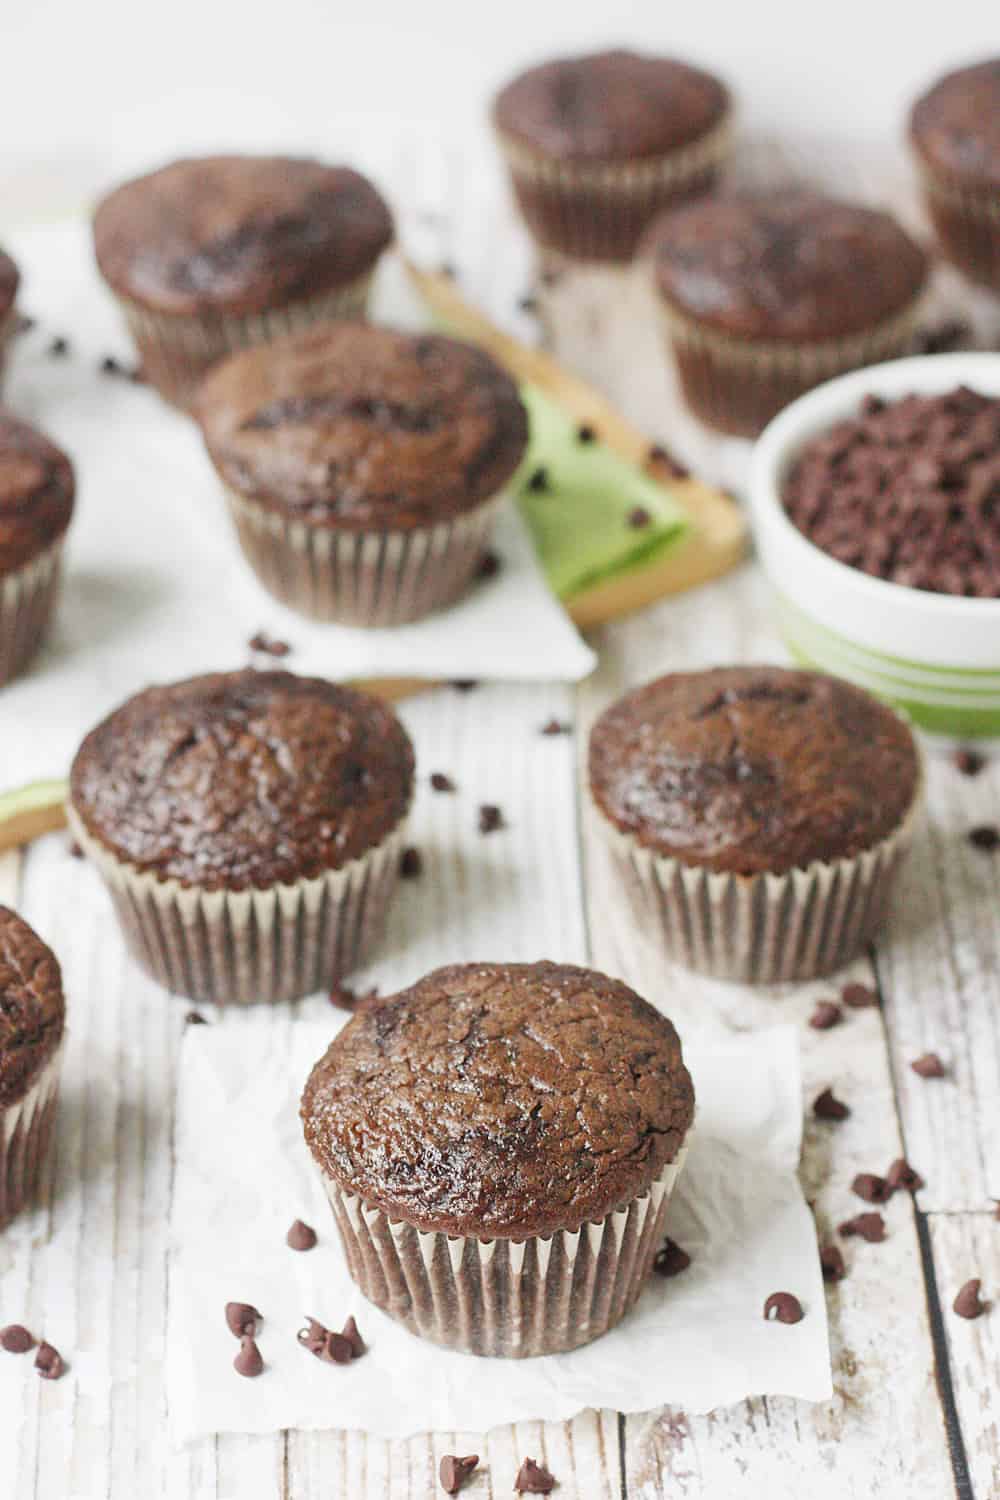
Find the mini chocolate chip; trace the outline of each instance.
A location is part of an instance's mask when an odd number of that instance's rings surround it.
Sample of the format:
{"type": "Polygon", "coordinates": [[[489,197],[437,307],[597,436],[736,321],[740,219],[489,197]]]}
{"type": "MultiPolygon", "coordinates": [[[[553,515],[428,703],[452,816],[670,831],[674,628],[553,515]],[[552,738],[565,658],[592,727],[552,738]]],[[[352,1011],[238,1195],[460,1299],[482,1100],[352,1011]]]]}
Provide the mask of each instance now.
{"type": "Polygon", "coordinates": [[[961,1287],[953,1302],[953,1310],[959,1316],[965,1319],[974,1319],[982,1315],[986,1310],[986,1306],[981,1297],[981,1278],[972,1278],[961,1287]]]}
{"type": "Polygon", "coordinates": [[[839,1024],[843,1019],[843,1015],[839,1005],[831,1001],[821,1001],[816,1006],[809,1020],[810,1027],[819,1030],[827,1030],[839,1024]]]}
{"type": "Polygon", "coordinates": [[[669,477],[680,480],[690,477],[690,470],[677,460],[673,454],[662,444],[652,444],[647,452],[647,463],[668,470],[669,477]]]}
{"type": "Polygon", "coordinates": [[[879,1001],[877,992],[870,987],[858,982],[852,982],[843,987],[840,998],[843,1004],[852,1009],[878,1007],[879,1001]]]}
{"type": "Polygon", "coordinates": [[[501,830],[505,825],[503,814],[500,808],[493,804],[483,804],[479,807],[478,820],[478,829],[480,834],[487,835],[495,831],[501,830]]]}
{"type": "Polygon", "coordinates": [[[125,376],[126,370],[119,360],[114,355],[105,355],[100,362],[99,369],[101,374],[111,376],[125,376]]]}
{"type": "Polygon", "coordinates": [[[935,1079],[944,1077],[946,1073],[945,1067],[937,1052],[928,1052],[913,1060],[910,1065],[911,1069],[919,1076],[925,1079],[935,1079]]]}
{"type": "Polygon", "coordinates": [[[969,830],[968,839],[971,845],[979,850],[990,853],[995,852],[1000,845],[1000,831],[993,825],[981,825],[969,830]]]}
{"type": "Polygon", "coordinates": [[[892,1190],[900,1190],[914,1193],[925,1185],[924,1180],[904,1158],[898,1158],[891,1163],[886,1175],[886,1180],[892,1190]]]}
{"type": "Polygon", "coordinates": [[[872,1173],[860,1173],[855,1176],[852,1183],[852,1191],[863,1200],[871,1203],[884,1204],[890,1199],[895,1189],[887,1179],[872,1173]]]}
{"type": "Polygon", "coordinates": [[[65,1373],[66,1365],[58,1350],[48,1342],[42,1341],[39,1345],[35,1357],[34,1366],[41,1378],[48,1380],[57,1380],[65,1373]]]}
{"type": "Polygon", "coordinates": [[[581,423],[577,429],[576,435],[578,442],[585,445],[592,443],[596,440],[597,436],[596,430],[590,423],[581,423]]]}
{"type": "Polygon", "coordinates": [[[430,786],[435,792],[444,793],[453,793],[456,789],[456,785],[452,778],[444,773],[438,772],[433,772],[430,776],[430,786]]]}
{"type": "Polygon", "coordinates": [[[7,1352],[18,1354],[25,1353],[34,1346],[35,1341],[29,1330],[22,1325],[12,1324],[0,1329],[0,1348],[7,1352]]]}
{"type": "Polygon", "coordinates": [[[260,1351],[254,1339],[248,1335],[241,1339],[240,1349],[233,1361],[233,1368],[239,1375],[249,1378],[255,1378],[263,1372],[264,1364],[260,1351]]]}
{"type": "Polygon", "coordinates": [[[318,1356],[325,1346],[330,1331],[319,1321],[311,1317],[307,1317],[307,1326],[299,1329],[297,1333],[297,1340],[302,1345],[318,1356]]]}
{"type": "Polygon", "coordinates": [[[839,1282],[846,1274],[846,1268],[843,1255],[838,1246],[831,1244],[820,1248],[820,1264],[824,1281],[831,1283],[839,1282]]]}
{"type": "Polygon", "coordinates": [[[48,346],[47,353],[51,358],[62,358],[68,355],[70,347],[68,340],[64,337],[60,336],[53,339],[48,346]]]}
{"type": "Polygon", "coordinates": [[[566,722],[553,718],[543,725],[540,732],[543,736],[550,737],[554,737],[564,735],[568,735],[572,733],[572,725],[566,722]]]}
{"type": "Polygon", "coordinates": [[[627,524],[630,528],[637,529],[642,529],[648,526],[651,522],[652,518],[650,512],[645,508],[640,505],[631,509],[627,516],[627,524]]]}
{"type": "Polygon", "coordinates": [[[547,467],[539,466],[534,469],[528,478],[527,486],[530,491],[538,493],[547,492],[550,488],[550,482],[547,467]]]}
{"type": "Polygon", "coordinates": [[[671,1278],[685,1271],[691,1265],[691,1256],[685,1251],[670,1237],[666,1237],[662,1246],[656,1253],[653,1263],[653,1270],[659,1275],[665,1278],[671,1278]]]}
{"type": "Polygon", "coordinates": [[[980,774],[985,765],[985,757],[977,751],[970,748],[959,748],[954,755],[954,764],[961,774],[968,777],[974,777],[980,774]]]}
{"type": "Polygon", "coordinates": [[[68,846],[68,851],[71,857],[75,859],[84,859],[84,854],[83,849],[76,840],[70,840],[68,846]]]}
{"type": "Polygon", "coordinates": [[[859,1237],[870,1243],[883,1242],[886,1234],[884,1219],[880,1213],[873,1211],[859,1214],[841,1223],[838,1227],[838,1232],[845,1237],[859,1237]]]}
{"type": "Polygon", "coordinates": [[[764,1305],[764,1318],[769,1321],[778,1321],[785,1324],[794,1324],[802,1320],[804,1313],[799,1299],[789,1292],[776,1292],[769,1296],[764,1305]]]}
{"type": "Polygon", "coordinates": [[[968,323],[959,319],[953,318],[945,320],[934,326],[917,330],[914,336],[914,352],[920,354],[937,354],[955,351],[971,345],[974,341],[974,331],[968,323]]]}
{"type": "Polygon", "coordinates": [[[295,1219],[287,1233],[286,1240],[288,1247],[296,1251],[304,1252],[313,1249],[317,1242],[317,1236],[314,1229],[299,1219],[295,1219]]]}
{"type": "Polygon", "coordinates": [[[354,1357],[353,1349],[351,1341],[341,1333],[330,1331],[327,1336],[321,1349],[317,1352],[320,1358],[328,1362],[344,1365],[350,1363],[354,1357]]]}
{"type": "Polygon", "coordinates": [[[185,1025],[203,1025],[208,1024],[206,1018],[197,1011],[192,1009],[185,1015],[185,1025]]]}
{"type": "Polygon", "coordinates": [[[256,1335],[258,1324],[263,1320],[260,1312],[251,1305],[240,1302],[228,1302],[225,1307],[225,1318],[227,1326],[235,1337],[252,1336],[256,1335]]]}
{"type": "Polygon", "coordinates": [[[277,658],[287,657],[292,651],[290,644],[282,640],[270,638],[264,631],[258,631],[250,640],[248,644],[251,651],[277,658]]]}
{"type": "Polygon", "coordinates": [[[849,1107],[835,1096],[831,1088],[826,1088],[816,1098],[813,1105],[813,1113],[819,1119],[831,1121],[841,1121],[847,1118],[850,1113],[849,1107]]]}
{"type": "Polygon", "coordinates": [[[538,301],[535,295],[531,293],[526,293],[518,299],[518,306],[519,310],[525,313],[532,314],[536,313],[538,309],[538,301]]]}
{"type": "Polygon", "coordinates": [[[479,1455],[471,1455],[461,1457],[454,1455],[444,1455],[441,1460],[439,1474],[441,1486],[447,1494],[454,1495],[458,1493],[479,1464],[479,1455]]]}
{"type": "Polygon", "coordinates": [[[423,858],[419,849],[413,846],[408,846],[403,850],[400,862],[400,876],[405,879],[415,879],[420,877],[423,871],[423,858]]]}
{"type": "Polygon", "coordinates": [[[517,1474],[514,1485],[515,1492],[523,1494],[549,1494],[555,1485],[555,1479],[548,1470],[531,1458],[525,1458],[517,1474]]]}
{"type": "Polygon", "coordinates": [[[351,1347],[352,1357],[356,1359],[362,1357],[366,1352],[367,1347],[361,1335],[354,1317],[349,1315],[342,1330],[342,1336],[347,1340],[351,1347]]]}
{"type": "Polygon", "coordinates": [[[476,578],[485,581],[496,577],[501,570],[501,558],[495,551],[488,551],[482,554],[476,569],[476,578]]]}
{"type": "Polygon", "coordinates": [[[463,693],[467,693],[476,689],[479,685],[478,680],[474,679],[457,679],[452,682],[451,686],[457,691],[463,693]]]}

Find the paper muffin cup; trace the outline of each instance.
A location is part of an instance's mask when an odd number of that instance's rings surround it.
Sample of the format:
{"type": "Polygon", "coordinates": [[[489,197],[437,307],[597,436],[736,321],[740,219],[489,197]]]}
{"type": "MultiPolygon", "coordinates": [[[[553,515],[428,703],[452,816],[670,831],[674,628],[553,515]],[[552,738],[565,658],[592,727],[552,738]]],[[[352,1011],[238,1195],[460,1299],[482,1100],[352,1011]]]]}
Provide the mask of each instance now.
{"type": "Polygon", "coordinates": [[[155,313],[127,298],[116,298],[135,344],[145,378],[171,403],[187,408],[208,369],[226,356],[249,346],[270,342],[313,326],[365,313],[373,275],[373,269],[345,285],[316,297],[304,298],[276,307],[240,316],[225,314],[180,315],[155,313]]]}
{"type": "Polygon", "coordinates": [[[728,115],[696,141],[660,156],[613,163],[566,162],[537,153],[501,131],[496,135],[508,168],[515,197],[530,232],[542,248],[584,261],[625,262],[634,256],[644,231],[659,212],[710,188],[731,148],[731,119],[728,115]]]}
{"type": "Polygon", "coordinates": [[[659,941],[673,962],[714,977],[747,983],[798,982],[837,971],[859,955],[882,927],[898,868],[909,846],[922,798],[920,785],[900,827],[870,849],[854,857],[828,862],[817,861],[783,874],[744,875],[706,870],[657,853],[616,828],[591,799],[597,823],[615,874],[627,897],[637,928],[659,941]]]}
{"type": "Polygon", "coordinates": [[[800,344],[743,339],[708,329],[660,298],[664,331],[675,361],[685,401],[695,415],[710,426],[737,435],[756,436],[779,411],[809,389],[843,372],[903,355],[910,346],[923,299],[921,294],[899,313],[864,332],[847,338],[800,344]]]}
{"type": "Polygon", "coordinates": [[[646,1191],[600,1221],[585,1223],[580,1229],[522,1239],[484,1239],[421,1231],[346,1191],[324,1172],[324,1185],[336,1219],[351,1276],[368,1299],[411,1332],[447,1347],[482,1356],[519,1358],[570,1351],[593,1340],[614,1327],[637,1300],[663,1236],[667,1205],[683,1165],[690,1131],[677,1156],[646,1191]]]}
{"type": "Polygon", "coordinates": [[[21,1098],[0,1109],[0,1230],[35,1198],[52,1139],[57,1103],[63,1044],[61,1040],[54,1053],[44,1064],[21,1098]]]}
{"type": "Polygon", "coordinates": [[[964,186],[934,172],[924,164],[921,174],[925,201],[943,254],[969,278],[996,291],[1000,291],[1000,193],[995,189],[978,190],[964,186]]]}
{"type": "Polygon", "coordinates": [[[361,965],[381,933],[388,904],[397,883],[406,815],[380,844],[343,867],[317,876],[258,890],[209,890],[156,876],[118,858],[87,831],[71,803],[66,813],[72,834],[87,858],[93,861],[108,888],[128,949],[137,962],[163,987],[197,1001],[224,1005],[290,1001],[326,988],[361,965]]]}
{"type": "Polygon", "coordinates": [[[61,538],[24,566],[0,578],[0,688],[24,670],[43,643],[53,615],[59,586],[63,542],[61,538]]]}
{"type": "Polygon", "coordinates": [[[455,602],[468,591],[490,538],[505,491],[452,520],[404,531],[346,531],[297,520],[250,500],[227,487],[225,492],[244,555],[263,586],[286,606],[313,619],[367,627],[396,626],[418,620],[455,602]]]}
{"type": "Polygon", "coordinates": [[[15,339],[18,326],[19,316],[16,306],[12,305],[8,311],[0,320],[0,386],[6,371],[6,367],[9,354],[15,339]]]}

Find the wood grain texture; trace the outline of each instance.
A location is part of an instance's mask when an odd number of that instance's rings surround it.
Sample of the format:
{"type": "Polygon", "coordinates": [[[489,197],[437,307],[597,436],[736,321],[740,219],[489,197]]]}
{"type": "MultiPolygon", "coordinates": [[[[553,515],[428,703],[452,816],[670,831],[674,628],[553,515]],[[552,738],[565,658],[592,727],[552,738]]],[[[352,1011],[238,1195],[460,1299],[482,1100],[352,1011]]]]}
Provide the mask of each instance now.
{"type": "Polygon", "coordinates": [[[996,1374],[1000,1367],[1000,1224],[993,1213],[934,1214],[929,1220],[930,1238],[940,1291],[942,1319],[947,1341],[955,1397],[974,1494],[984,1500],[1000,1495],[1000,1390],[996,1374]],[[955,1314],[951,1305],[960,1287],[972,1277],[980,1277],[987,1310],[982,1317],[967,1322],[955,1314]]]}

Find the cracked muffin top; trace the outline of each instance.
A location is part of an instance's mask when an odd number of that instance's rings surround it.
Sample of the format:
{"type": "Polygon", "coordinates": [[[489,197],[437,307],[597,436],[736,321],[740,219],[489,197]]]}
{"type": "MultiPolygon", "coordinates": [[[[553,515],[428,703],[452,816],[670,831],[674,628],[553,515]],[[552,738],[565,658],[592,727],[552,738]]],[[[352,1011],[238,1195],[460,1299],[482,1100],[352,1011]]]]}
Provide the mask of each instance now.
{"type": "Polygon", "coordinates": [[[0,576],[25,566],[49,547],[66,531],[73,511],[75,488],[73,469],[65,454],[40,433],[5,410],[0,409],[0,576]]]}
{"type": "Polygon", "coordinates": [[[813,862],[852,858],[877,844],[900,825],[913,805],[920,783],[919,757],[911,732],[897,714],[858,687],[824,674],[765,666],[747,666],[668,675],[635,690],[607,709],[592,729],[589,750],[590,787],[599,810],[617,828],[656,853],[711,870],[749,875],[765,872],[781,874],[813,862]]]}
{"type": "Polygon", "coordinates": [[[264,888],[339,868],[380,843],[404,817],[411,799],[415,763],[410,739],[391,709],[373,697],[321,680],[279,671],[247,671],[203,676],[142,691],[109,716],[85,738],[71,770],[70,801],[85,830],[118,857],[142,870],[206,889],[264,888]]]}
{"type": "Polygon", "coordinates": [[[586,968],[541,961],[533,964],[466,964],[440,968],[398,994],[366,1001],[311,1071],[300,1106],[305,1136],[317,1164],[345,1190],[422,1230],[485,1238],[548,1234],[600,1219],[645,1191],[679,1151],[693,1119],[694,1092],[672,1024],[623,983],[586,968]]]}
{"type": "Polygon", "coordinates": [[[25,921],[5,906],[0,906],[0,1108],[16,1103],[27,1091],[44,1065],[54,1053],[63,1035],[65,1009],[60,968],[54,954],[25,921]]]}
{"type": "Polygon", "coordinates": [[[914,104],[910,124],[911,141],[929,166],[972,188],[1000,188],[1000,56],[950,72],[942,77],[914,104]]]}
{"type": "Polygon", "coordinates": [[[371,182],[352,169],[307,158],[232,156],[182,159],[120,185],[100,202],[93,221],[95,252],[101,274],[117,294],[153,312],[170,315],[196,315],[215,312],[237,315],[256,312],[337,289],[369,272],[394,235],[390,212],[371,182]]]}
{"type": "Polygon", "coordinates": [[[224,482],[238,493],[322,527],[406,529],[456,517],[500,491],[518,466],[527,442],[527,417],[514,382],[483,350],[443,336],[408,334],[359,322],[347,322],[239,353],[215,369],[202,387],[197,411],[209,453],[224,482]]]}

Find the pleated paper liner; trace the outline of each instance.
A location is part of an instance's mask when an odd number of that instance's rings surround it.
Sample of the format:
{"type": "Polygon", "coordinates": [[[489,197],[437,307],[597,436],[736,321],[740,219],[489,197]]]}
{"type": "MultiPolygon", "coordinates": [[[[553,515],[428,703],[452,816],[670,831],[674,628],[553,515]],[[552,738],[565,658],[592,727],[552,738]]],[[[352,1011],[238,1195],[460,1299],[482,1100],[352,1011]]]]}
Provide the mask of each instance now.
{"type": "Polygon", "coordinates": [[[0,688],[25,669],[43,643],[53,614],[59,585],[63,538],[58,541],[24,566],[0,578],[0,688]]]}
{"type": "Polygon", "coordinates": [[[506,160],[518,204],[531,233],[541,246],[574,259],[602,262],[622,262],[633,258],[645,230],[659,212],[710,187],[731,149],[732,125],[728,116],[700,139],[658,157],[611,163],[563,162],[538,154],[506,134],[498,133],[499,146],[506,160]]]}
{"type": "Polygon", "coordinates": [[[996,189],[974,190],[935,174],[924,165],[921,176],[926,205],[942,248],[947,258],[971,279],[996,291],[1000,291],[1000,193],[996,189]]]}
{"type": "Polygon", "coordinates": [[[0,1108],[0,1229],[34,1200],[50,1146],[56,1112],[62,1052],[62,1042],[45,1063],[23,1096],[12,1104],[0,1108]]]}
{"type": "Polygon", "coordinates": [[[226,494],[244,554],[263,586],[288,607],[313,619],[367,627],[395,626],[415,621],[452,604],[469,590],[489,541],[504,492],[479,504],[475,509],[448,521],[404,531],[354,532],[297,521],[226,489],[226,494]]]}
{"type": "Polygon", "coordinates": [[[361,965],[381,934],[388,905],[397,883],[406,816],[380,844],[338,870],[261,890],[206,890],[163,879],[120,860],[88,832],[71,804],[66,813],[73,837],[100,872],[108,888],[131,956],[164,988],[198,1001],[224,1005],[290,1001],[327,988],[361,965]]]}
{"type": "Polygon", "coordinates": [[[815,863],[780,875],[766,873],[749,876],[705,870],[655,853],[619,830],[596,808],[596,822],[608,850],[612,868],[620,880],[639,930],[662,945],[668,956],[680,965],[722,979],[753,983],[801,981],[839,970],[862,952],[882,926],[899,866],[910,844],[921,799],[920,788],[900,828],[872,848],[851,859],[815,863]]]}
{"type": "Polygon", "coordinates": [[[688,1148],[685,1141],[675,1161],[667,1166],[648,1190],[602,1220],[548,1236],[487,1240],[421,1231],[344,1191],[324,1173],[324,1183],[339,1229],[350,1274],[366,1297],[412,1332],[438,1344],[477,1355],[519,1358],[570,1351],[595,1339],[616,1325],[637,1300],[663,1238],[666,1209],[688,1148]]]}
{"type": "Polygon", "coordinates": [[[227,355],[247,347],[270,342],[320,324],[365,313],[373,272],[369,272],[347,284],[317,297],[299,299],[278,307],[244,315],[165,315],[153,313],[129,300],[117,298],[138,352],[143,375],[167,400],[183,408],[189,405],[209,368],[227,355]]]}
{"type": "Polygon", "coordinates": [[[0,320],[0,387],[4,377],[7,361],[18,330],[20,313],[14,304],[0,320]]]}

